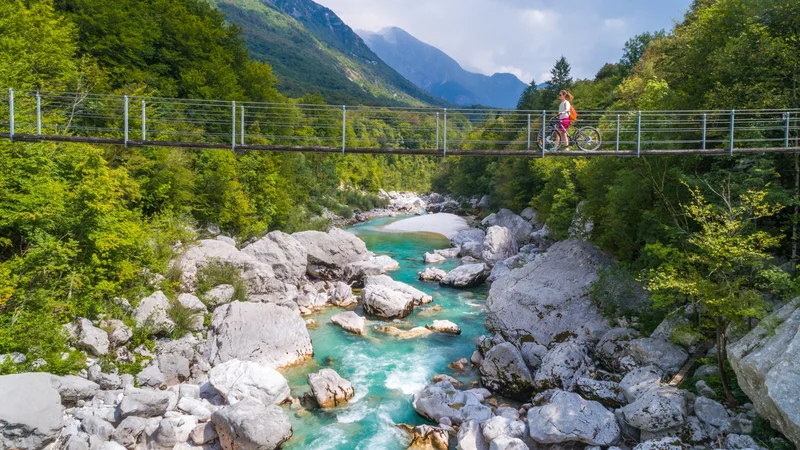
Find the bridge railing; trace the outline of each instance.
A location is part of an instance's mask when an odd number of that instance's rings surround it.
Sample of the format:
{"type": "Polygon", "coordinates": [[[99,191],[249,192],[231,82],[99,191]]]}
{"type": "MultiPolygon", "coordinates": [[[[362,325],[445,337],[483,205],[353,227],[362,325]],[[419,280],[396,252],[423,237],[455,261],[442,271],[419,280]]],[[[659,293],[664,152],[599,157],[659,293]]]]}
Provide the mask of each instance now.
{"type": "MultiPolygon", "coordinates": [[[[321,105],[317,104],[244,102],[163,98],[144,95],[104,95],[87,93],[39,92],[0,90],[0,135],[29,140],[76,140],[134,145],[174,145],[187,147],[340,151],[374,149],[373,153],[464,154],[494,151],[540,153],[538,138],[541,132],[550,133],[550,120],[556,112],[469,108],[452,109],[321,105]]],[[[800,110],[687,111],[581,111],[572,131],[582,127],[595,127],[600,133],[603,142],[598,151],[628,155],[655,152],[709,151],[715,154],[740,149],[775,149],[800,148],[800,110]]]]}

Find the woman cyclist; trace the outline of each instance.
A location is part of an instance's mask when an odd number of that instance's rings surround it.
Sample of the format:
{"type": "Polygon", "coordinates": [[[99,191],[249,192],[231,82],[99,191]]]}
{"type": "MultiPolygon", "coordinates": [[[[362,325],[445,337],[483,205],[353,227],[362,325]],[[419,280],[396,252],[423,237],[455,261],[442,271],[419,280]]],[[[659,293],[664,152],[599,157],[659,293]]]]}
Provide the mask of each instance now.
{"type": "Polygon", "coordinates": [[[559,92],[560,101],[558,118],[560,119],[559,130],[564,140],[565,148],[568,148],[570,144],[567,130],[569,127],[571,122],[570,118],[571,110],[571,103],[574,98],[572,94],[564,89],[559,92]]]}

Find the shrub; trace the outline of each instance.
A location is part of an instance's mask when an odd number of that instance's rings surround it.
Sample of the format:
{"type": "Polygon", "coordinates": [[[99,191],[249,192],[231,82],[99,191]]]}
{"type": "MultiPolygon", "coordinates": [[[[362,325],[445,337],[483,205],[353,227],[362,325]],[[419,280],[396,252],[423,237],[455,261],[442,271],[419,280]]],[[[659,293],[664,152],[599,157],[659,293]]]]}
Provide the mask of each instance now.
{"type": "Polygon", "coordinates": [[[174,323],[174,327],[169,336],[173,339],[178,339],[192,332],[192,329],[195,322],[195,316],[197,313],[179,303],[177,300],[173,300],[167,312],[167,314],[174,323]]]}
{"type": "Polygon", "coordinates": [[[201,299],[203,299],[203,295],[215,287],[224,284],[230,285],[234,287],[234,292],[232,301],[247,301],[247,288],[245,282],[241,277],[241,273],[240,269],[233,265],[218,260],[214,260],[197,271],[197,291],[201,299]]]}

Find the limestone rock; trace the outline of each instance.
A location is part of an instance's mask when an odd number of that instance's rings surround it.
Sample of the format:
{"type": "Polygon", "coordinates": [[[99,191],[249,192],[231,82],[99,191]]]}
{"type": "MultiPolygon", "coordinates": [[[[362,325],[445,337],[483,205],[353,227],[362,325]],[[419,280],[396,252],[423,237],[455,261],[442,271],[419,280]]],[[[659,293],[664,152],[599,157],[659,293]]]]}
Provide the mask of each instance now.
{"type": "Polygon", "coordinates": [[[315,231],[308,231],[296,233],[292,235],[307,251],[307,274],[322,279],[337,279],[341,277],[344,267],[354,262],[366,260],[368,255],[365,243],[351,233],[335,228],[326,233],[315,231]]]}
{"type": "Polygon", "coordinates": [[[770,317],[763,320],[757,327],[736,343],[728,346],[728,358],[736,374],[740,387],[752,401],[758,414],[768,420],[772,426],[779,430],[798,447],[800,447],[800,372],[800,300],[794,299],[770,317]]]}
{"type": "Polygon", "coordinates": [[[462,423],[462,424],[459,428],[457,436],[458,446],[457,448],[461,450],[488,450],[489,446],[484,439],[481,429],[480,424],[477,420],[470,420],[462,423]]]}
{"type": "Polygon", "coordinates": [[[426,328],[439,333],[457,335],[461,335],[461,330],[459,326],[452,322],[447,320],[436,320],[430,325],[426,325],[426,328]]]}
{"type": "Polygon", "coordinates": [[[109,438],[125,447],[129,448],[133,447],[144,430],[146,426],[146,419],[134,416],[129,416],[122,420],[113,432],[109,438]]]}
{"type": "Polygon", "coordinates": [[[381,256],[371,257],[364,261],[359,261],[351,263],[344,267],[341,277],[346,282],[359,286],[363,285],[365,277],[382,275],[392,270],[396,270],[400,267],[398,262],[386,255],[381,256]]]}
{"type": "Polygon", "coordinates": [[[496,416],[480,424],[485,442],[490,442],[500,437],[504,436],[514,438],[521,438],[525,437],[526,431],[526,427],[523,421],[516,419],[511,419],[500,416],[496,416]]]}
{"type": "Polygon", "coordinates": [[[352,311],[346,311],[348,312],[338,313],[331,317],[331,322],[339,326],[345,330],[351,333],[362,335],[366,335],[366,320],[352,311]]]}
{"type": "Polygon", "coordinates": [[[333,305],[340,306],[344,306],[352,303],[354,298],[353,293],[352,287],[346,283],[339,281],[335,282],[332,290],[329,296],[330,300],[329,300],[333,305]]]}
{"type": "Polygon", "coordinates": [[[576,441],[591,445],[608,446],[616,442],[620,436],[620,430],[615,416],[599,403],[585,400],[577,394],[561,391],[554,391],[550,397],[549,402],[542,406],[535,406],[529,410],[527,418],[531,436],[537,443],[546,444],[552,444],[570,441],[576,441]]]}
{"type": "Polygon", "coordinates": [[[402,330],[398,328],[390,326],[383,326],[379,327],[376,327],[376,331],[388,334],[402,340],[408,339],[412,339],[432,334],[432,332],[426,328],[422,327],[416,327],[409,330],[402,330]]]}
{"type": "Polygon", "coordinates": [[[151,295],[142,299],[137,305],[133,313],[133,317],[138,327],[148,327],[157,333],[168,333],[172,331],[174,327],[174,323],[167,313],[170,307],[169,301],[165,295],[160,290],[151,295]]]}
{"type": "Polygon", "coordinates": [[[133,337],[133,331],[120,320],[111,320],[107,322],[109,327],[108,337],[110,344],[116,347],[124,345],[133,337]]]}
{"type": "Polygon", "coordinates": [[[332,408],[341,405],[345,403],[354,396],[354,390],[350,382],[341,377],[337,372],[331,369],[323,369],[316,373],[307,374],[307,381],[319,405],[323,408],[332,408]]]}
{"type": "Polygon", "coordinates": [[[277,278],[282,281],[289,283],[298,282],[306,273],[308,262],[308,253],[304,246],[294,237],[280,231],[274,231],[269,233],[261,239],[245,247],[240,251],[251,256],[260,262],[270,265],[277,278]]]}
{"type": "Polygon", "coordinates": [[[632,402],[649,390],[657,388],[661,386],[661,381],[663,374],[659,368],[652,366],[647,366],[633,370],[627,374],[620,382],[620,388],[628,402],[632,402]]]}
{"type": "Polygon", "coordinates": [[[404,293],[412,298],[415,306],[431,303],[434,299],[430,295],[405,283],[393,280],[390,276],[383,275],[367,277],[364,281],[365,287],[372,286],[385,286],[397,291],[404,293]]]}
{"type": "Polygon", "coordinates": [[[311,341],[304,322],[298,311],[272,304],[242,303],[237,301],[217,308],[213,313],[208,341],[208,360],[213,366],[234,359],[251,361],[274,368],[290,365],[305,360],[313,354],[311,341]]]}
{"type": "Polygon", "coordinates": [[[447,276],[447,272],[439,268],[427,267],[422,271],[418,273],[418,278],[423,281],[439,282],[447,276]]]}
{"type": "Polygon", "coordinates": [[[94,326],[91,321],[85,318],[79,318],[77,321],[80,330],[80,334],[76,344],[78,347],[90,352],[94,355],[102,356],[108,354],[110,343],[106,332],[94,326]]]}
{"type": "Polygon", "coordinates": [[[658,367],[668,374],[673,374],[678,371],[688,358],[688,354],[679,346],[663,340],[651,338],[641,338],[630,341],[628,351],[631,357],[642,366],[653,365],[658,367]]]}
{"type": "Polygon", "coordinates": [[[199,425],[191,432],[190,437],[193,443],[199,446],[205,444],[210,443],[217,439],[218,436],[214,427],[213,423],[207,422],[199,425]]]}
{"type": "Polygon", "coordinates": [[[224,284],[216,286],[204,294],[204,297],[209,304],[214,307],[229,303],[232,301],[235,293],[235,288],[231,285],[224,284]]]}
{"type": "Polygon", "coordinates": [[[598,269],[610,263],[610,258],[595,247],[583,241],[570,240],[555,244],[547,252],[526,265],[495,281],[486,302],[487,308],[486,325],[488,330],[516,340],[527,337],[542,345],[547,345],[566,335],[584,339],[598,340],[610,327],[588,296],[588,290],[592,283],[598,279],[598,269]]]}
{"type": "Polygon", "coordinates": [[[59,392],[52,384],[51,375],[44,373],[24,373],[12,375],[0,376],[0,427],[0,448],[16,449],[43,449],[57,438],[63,424],[63,409],[59,392]]]}
{"type": "Polygon", "coordinates": [[[505,436],[501,436],[491,442],[489,450],[529,450],[529,448],[522,439],[514,438],[505,436]]]}
{"type": "Polygon", "coordinates": [[[164,449],[174,449],[177,445],[186,443],[195,427],[199,424],[196,417],[184,415],[177,415],[179,416],[167,417],[160,420],[158,427],[152,435],[152,439],[156,447],[164,449]]]}
{"type": "Polygon", "coordinates": [[[520,214],[521,217],[526,220],[530,222],[535,222],[537,213],[537,211],[530,207],[526,207],[520,214]]]}
{"type": "Polygon", "coordinates": [[[723,405],[713,400],[701,396],[696,399],[694,405],[694,411],[696,416],[703,422],[717,428],[726,429],[731,425],[731,419],[727,411],[723,405]]]}
{"type": "Polygon", "coordinates": [[[484,386],[505,396],[518,399],[526,399],[530,394],[533,388],[533,379],[520,353],[513,344],[506,342],[495,346],[486,353],[484,360],[480,365],[481,380],[484,386]]]}
{"type": "Polygon", "coordinates": [[[465,421],[476,420],[479,424],[492,417],[492,410],[480,403],[484,398],[472,390],[468,391],[459,391],[448,381],[444,380],[427,386],[422,390],[414,395],[413,407],[418,414],[427,419],[437,423],[444,417],[449,418],[453,424],[458,425],[465,421]]]}
{"type": "Polygon", "coordinates": [[[267,406],[252,398],[248,398],[234,405],[222,408],[213,413],[211,420],[218,435],[221,447],[225,450],[273,450],[278,448],[292,436],[292,428],[287,415],[280,407],[273,405],[267,406]]]}
{"type": "Polygon", "coordinates": [[[88,368],[88,379],[93,382],[97,383],[102,390],[111,390],[118,389],[121,385],[121,377],[115,373],[103,373],[99,365],[95,364],[88,368]]]}
{"type": "Polygon", "coordinates": [[[414,427],[403,424],[397,426],[405,431],[411,436],[411,442],[408,447],[408,450],[448,450],[449,435],[447,430],[443,428],[424,425],[414,427]]]}
{"type": "Polygon", "coordinates": [[[497,262],[510,258],[517,254],[518,250],[517,242],[509,229],[501,226],[492,226],[487,231],[483,244],[483,249],[481,254],[481,258],[488,263],[493,265],[497,262]]]}
{"type": "Polygon", "coordinates": [[[436,254],[442,256],[446,258],[457,258],[461,248],[455,247],[447,249],[440,249],[434,250],[434,254],[436,254]]]}
{"type": "Polygon", "coordinates": [[[411,295],[384,285],[368,285],[363,288],[361,292],[362,300],[362,305],[365,312],[370,315],[383,318],[405,318],[412,312],[414,305],[414,300],[411,295]]]}
{"type": "Polygon", "coordinates": [[[287,380],[280,373],[273,369],[250,361],[230,360],[211,369],[208,374],[209,382],[213,387],[230,405],[247,398],[253,398],[265,404],[279,404],[291,396],[287,380]]]}
{"type": "Polygon", "coordinates": [[[487,265],[481,263],[477,264],[465,264],[454,269],[445,276],[440,282],[440,284],[457,288],[467,288],[477,286],[485,282],[491,272],[487,265]]]}
{"type": "Polygon", "coordinates": [[[136,379],[139,385],[148,387],[159,388],[166,385],[166,378],[156,365],[150,365],[137,374],[136,379]]]}
{"type": "Polygon", "coordinates": [[[460,247],[467,242],[471,242],[482,243],[485,237],[485,232],[480,229],[469,229],[467,230],[462,230],[455,236],[451,240],[451,244],[455,247],[460,247]]]}
{"type": "Polygon", "coordinates": [[[634,450],[687,450],[691,448],[690,446],[684,443],[677,437],[664,437],[659,439],[643,442],[634,447],[634,450]]]}
{"type": "Polygon", "coordinates": [[[620,388],[619,384],[611,381],[604,381],[587,378],[578,378],[576,384],[578,392],[586,399],[598,402],[609,408],[617,408],[627,403],[625,397],[620,388]]]}
{"type": "Polygon", "coordinates": [[[161,416],[169,409],[170,403],[170,394],[164,391],[156,391],[129,387],[125,389],[123,398],[119,405],[119,412],[122,419],[131,416],[147,418],[161,416]]]}
{"type": "Polygon", "coordinates": [[[105,420],[96,416],[89,416],[84,418],[81,422],[82,427],[87,434],[100,437],[104,441],[108,441],[115,427],[105,420]]]}
{"type": "Polygon", "coordinates": [[[529,221],[507,209],[502,209],[496,213],[488,216],[480,223],[486,227],[500,226],[509,229],[517,245],[523,245],[527,243],[530,235],[533,231],[533,227],[529,221]]]}
{"type": "Polygon", "coordinates": [[[658,388],[651,389],[639,395],[635,401],[622,408],[625,420],[631,425],[641,430],[651,432],[657,432],[684,425],[687,415],[685,398],[678,389],[668,386],[663,386],[658,388]]]}
{"type": "Polygon", "coordinates": [[[442,263],[446,261],[445,257],[439,254],[433,253],[425,253],[423,258],[425,263],[428,264],[438,264],[442,263]]]}
{"type": "Polygon", "coordinates": [[[534,385],[537,390],[542,391],[556,388],[570,391],[574,390],[577,379],[586,375],[589,370],[591,363],[584,345],[574,342],[564,342],[555,345],[545,356],[539,369],[534,378],[534,385]]]}
{"type": "Polygon", "coordinates": [[[99,390],[100,386],[94,382],[81,377],[71,375],[63,376],[57,376],[53,375],[51,378],[52,385],[58,392],[60,396],[62,405],[73,405],[79,400],[91,399],[99,390]]]}
{"type": "Polygon", "coordinates": [[[610,330],[602,336],[595,348],[595,356],[610,370],[618,372],[626,372],[633,369],[637,364],[629,355],[628,348],[631,341],[640,337],[639,331],[628,328],[615,328],[610,330]]]}

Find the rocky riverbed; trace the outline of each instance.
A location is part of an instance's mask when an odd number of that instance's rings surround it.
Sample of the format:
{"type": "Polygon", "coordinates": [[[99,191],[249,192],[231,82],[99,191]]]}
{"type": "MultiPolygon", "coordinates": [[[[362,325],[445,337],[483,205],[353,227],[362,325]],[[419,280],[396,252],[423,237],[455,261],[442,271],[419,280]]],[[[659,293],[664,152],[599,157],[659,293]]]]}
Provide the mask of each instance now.
{"type": "MultiPolygon", "coordinates": [[[[605,318],[588,292],[602,268],[616,262],[595,247],[578,239],[552,243],[530,208],[518,215],[505,209],[487,217],[478,228],[457,231],[450,240],[427,233],[388,233],[381,228],[395,219],[379,219],[347,231],[274,233],[240,248],[229,238],[206,239],[193,244],[172,266],[181,272],[182,294],[171,300],[160,290],[140,299],[115,299],[137,325],[166,337],[174,328],[173,302],[179,302],[192,331],[179,339],[158,338],[155,347],[129,347],[134,331],[119,319],[80,319],[65,325],[65,336],[87,353],[87,368],[74,376],[28,373],[0,377],[0,448],[128,449],[221,448],[225,450],[290,448],[551,449],[618,448],[622,449],[767,448],[780,443],[758,442],[749,436],[758,413],[798,444],[797,378],[798,302],[789,303],[777,313],[773,332],[760,326],[728,349],[744,391],[757,401],[734,409],[726,408],[702,376],[714,376],[714,366],[698,368],[691,391],[665,384],[694,351],[671,342],[672,331],[686,318],[671,316],[648,337],[635,322],[605,318]],[[212,263],[236,267],[244,283],[245,297],[239,299],[235,286],[219,285],[206,292],[197,291],[198,274],[212,263]],[[138,362],[143,369],[135,374],[119,374],[113,364],[138,362]]],[[[420,202],[398,195],[396,204],[419,208],[457,203],[442,197],[420,202]]],[[[625,303],[647,307],[647,293],[633,285],[625,303]]],[[[24,355],[0,355],[18,362],[24,355]]]]}

